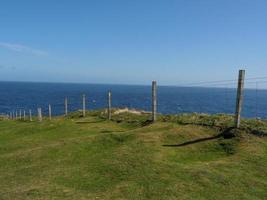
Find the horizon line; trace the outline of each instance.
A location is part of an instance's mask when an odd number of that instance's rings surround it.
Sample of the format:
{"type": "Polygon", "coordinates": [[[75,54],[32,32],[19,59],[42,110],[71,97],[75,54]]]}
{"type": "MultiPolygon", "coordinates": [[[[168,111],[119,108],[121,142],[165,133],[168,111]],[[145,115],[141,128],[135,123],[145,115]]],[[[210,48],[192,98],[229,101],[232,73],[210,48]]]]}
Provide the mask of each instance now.
{"type": "MultiPolygon", "coordinates": [[[[37,83],[54,84],[77,84],[77,85],[81,84],[102,85],[112,85],[137,86],[144,86],[148,87],[152,85],[146,84],[136,84],[118,83],[99,83],[81,82],[68,82],[60,81],[56,82],[52,81],[51,82],[47,81],[22,81],[4,80],[0,80],[0,84],[1,82],[12,83],[37,83]]],[[[236,89],[236,87],[230,87],[220,86],[222,87],[216,86],[197,86],[177,85],[165,84],[159,85],[157,80],[158,87],[173,87],[190,88],[223,88],[232,89],[236,89]]],[[[266,90],[267,88],[267,87],[265,88],[258,88],[258,90],[266,90]]],[[[246,89],[254,89],[256,88],[250,87],[244,88],[246,89]]],[[[151,82],[152,84],[152,81],[151,82]]]]}

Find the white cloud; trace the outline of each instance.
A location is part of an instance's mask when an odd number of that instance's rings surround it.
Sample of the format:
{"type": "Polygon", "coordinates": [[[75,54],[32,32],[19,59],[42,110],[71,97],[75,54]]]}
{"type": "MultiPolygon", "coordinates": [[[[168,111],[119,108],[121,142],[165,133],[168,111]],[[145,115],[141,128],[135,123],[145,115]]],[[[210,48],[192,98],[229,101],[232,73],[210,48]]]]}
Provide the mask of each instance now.
{"type": "Polygon", "coordinates": [[[3,48],[18,52],[26,53],[38,56],[43,56],[47,55],[47,52],[46,52],[42,50],[34,49],[30,47],[19,44],[14,44],[10,43],[0,42],[0,49],[1,47],[3,48]]]}

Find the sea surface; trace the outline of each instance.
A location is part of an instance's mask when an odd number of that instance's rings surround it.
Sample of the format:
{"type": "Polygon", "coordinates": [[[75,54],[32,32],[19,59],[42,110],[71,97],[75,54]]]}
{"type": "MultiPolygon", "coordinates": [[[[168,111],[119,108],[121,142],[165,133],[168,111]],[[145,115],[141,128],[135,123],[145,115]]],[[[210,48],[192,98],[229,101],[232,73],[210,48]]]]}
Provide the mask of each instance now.
{"type": "MultiPolygon", "coordinates": [[[[38,83],[16,82],[0,82],[0,113],[4,114],[21,109],[27,112],[30,108],[35,115],[37,111],[37,107],[41,107],[46,115],[48,111],[48,104],[51,104],[53,115],[59,115],[64,113],[64,98],[67,97],[69,102],[69,111],[74,111],[82,108],[82,94],[86,94],[86,107],[90,110],[104,108],[107,106],[107,94],[109,90],[112,92],[112,107],[122,107],[134,108],[149,111],[151,110],[151,86],[123,85],[93,84],[52,83],[38,83]]],[[[236,89],[228,88],[183,87],[166,86],[158,86],[158,112],[165,114],[190,113],[194,112],[199,113],[210,113],[208,114],[222,113],[233,114],[235,110],[236,89]]],[[[252,117],[267,118],[267,90],[263,90],[245,89],[244,102],[242,117],[252,117]]]]}

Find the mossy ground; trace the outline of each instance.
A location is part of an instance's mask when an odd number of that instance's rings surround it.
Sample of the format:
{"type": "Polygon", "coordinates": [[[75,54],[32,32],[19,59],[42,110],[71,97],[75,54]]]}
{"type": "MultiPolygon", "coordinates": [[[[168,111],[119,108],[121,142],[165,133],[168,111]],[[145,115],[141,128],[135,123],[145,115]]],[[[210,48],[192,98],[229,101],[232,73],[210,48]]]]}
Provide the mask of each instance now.
{"type": "Polygon", "coordinates": [[[238,136],[228,139],[217,137],[223,130],[231,125],[232,117],[220,115],[216,116],[200,115],[160,116],[157,123],[149,124],[149,115],[141,115],[121,114],[113,117],[113,121],[107,121],[101,112],[89,112],[86,118],[80,118],[79,113],[72,113],[68,118],[57,117],[50,121],[45,119],[42,123],[36,122],[10,121],[6,120],[0,121],[0,199],[154,199],[267,199],[267,136],[266,138],[267,123],[263,121],[251,120],[245,120],[238,136]]]}

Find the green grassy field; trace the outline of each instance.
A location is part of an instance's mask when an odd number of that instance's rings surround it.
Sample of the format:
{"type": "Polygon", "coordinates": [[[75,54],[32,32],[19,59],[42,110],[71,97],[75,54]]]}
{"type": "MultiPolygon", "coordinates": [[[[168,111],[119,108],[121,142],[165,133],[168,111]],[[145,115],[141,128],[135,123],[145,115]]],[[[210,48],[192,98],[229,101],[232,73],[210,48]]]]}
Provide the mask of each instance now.
{"type": "Polygon", "coordinates": [[[242,129],[234,138],[215,137],[231,124],[231,117],[202,115],[166,116],[159,117],[159,122],[152,124],[148,123],[147,116],[138,116],[122,114],[114,117],[114,121],[108,121],[92,112],[87,118],[79,118],[77,114],[72,114],[69,118],[57,117],[51,121],[45,120],[41,123],[4,120],[0,121],[0,199],[140,199],[262,199],[267,199],[267,139],[266,134],[267,122],[252,120],[243,121],[242,129]]]}

